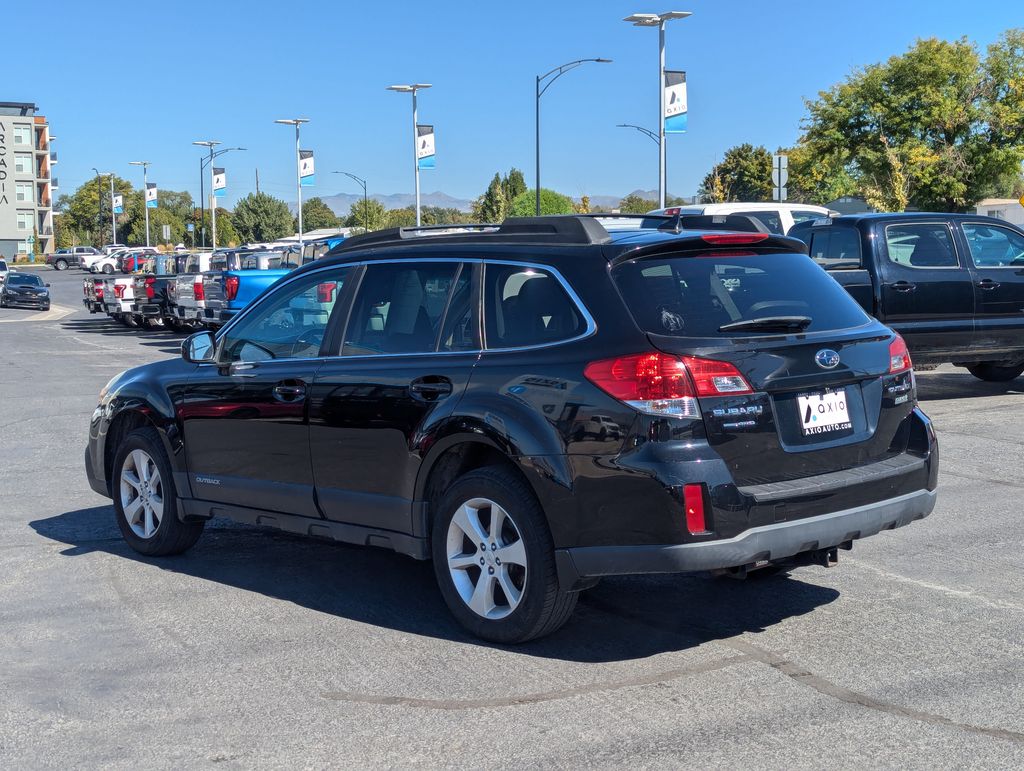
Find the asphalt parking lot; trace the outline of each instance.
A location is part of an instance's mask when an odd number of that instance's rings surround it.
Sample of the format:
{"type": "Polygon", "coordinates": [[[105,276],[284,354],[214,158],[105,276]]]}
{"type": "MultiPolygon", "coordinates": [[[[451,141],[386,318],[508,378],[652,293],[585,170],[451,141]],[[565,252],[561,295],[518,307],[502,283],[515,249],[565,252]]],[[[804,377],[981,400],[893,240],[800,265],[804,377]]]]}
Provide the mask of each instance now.
{"type": "Polygon", "coordinates": [[[429,566],[388,552],[329,544],[215,520],[194,549],[180,558],[144,559],[122,543],[109,502],[88,489],[81,459],[98,390],[121,369],[177,354],[180,337],[169,332],[131,330],[81,309],[81,272],[44,272],[54,294],[51,312],[0,311],[0,767],[141,767],[510,766],[1018,768],[1024,766],[1024,594],[1021,578],[1024,421],[1024,381],[989,385],[952,366],[919,375],[920,399],[939,432],[942,460],[939,504],[930,519],[859,543],[834,568],[804,567],[789,575],[738,581],[697,576],[608,579],[585,594],[571,623],[552,637],[514,649],[488,646],[460,632],[437,594],[429,566]]]}

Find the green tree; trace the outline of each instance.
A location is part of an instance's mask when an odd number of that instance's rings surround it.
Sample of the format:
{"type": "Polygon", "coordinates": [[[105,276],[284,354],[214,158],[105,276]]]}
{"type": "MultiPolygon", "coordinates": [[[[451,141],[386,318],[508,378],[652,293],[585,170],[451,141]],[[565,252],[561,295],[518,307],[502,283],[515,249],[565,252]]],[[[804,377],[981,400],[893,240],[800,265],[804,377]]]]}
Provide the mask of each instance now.
{"type": "Polygon", "coordinates": [[[387,210],[385,217],[385,228],[407,227],[411,227],[415,226],[415,210],[413,206],[403,208],[387,210]]]}
{"type": "MultiPolygon", "coordinates": [[[[185,222],[169,210],[158,208],[149,209],[149,241],[151,245],[166,244],[172,245],[183,242],[185,238],[185,222]],[[168,225],[170,229],[170,238],[163,239],[163,225],[168,225]]],[[[142,245],[147,244],[145,216],[133,219],[122,242],[134,245],[142,245]]]]}
{"type": "MultiPolygon", "coordinates": [[[[205,225],[206,233],[205,242],[207,247],[211,246],[213,242],[211,211],[194,209],[185,221],[191,223],[196,227],[193,234],[186,233],[184,238],[181,242],[190,247],[194,244],[192,238],[194,234],[194,242],[197,247],[201,246],[203,242],[202,229],[205,225]]],[[[233,225],[232,212],[222,207],[217,207],[217,247],[240,245],[242,241],[233,225]]]]}
{"type": "MultiPolygon", "coordinates": [[[[541,188],[541,215],[557,215],[574,213],[574,205],[572,199],[566,196],[549,189],[541,188]]],[[[535,215],[536,196],[532,189],[519,194],[512,202],[508,216],[525,217],[535,215]]]]}
{"type": "Polygon", "coordinates": [[[232,217],[234,228],[243,242],[270,242],[293,234],[293,218],[285,202],[263,192],[250,194],[237,201],[232,217]]]}
{"type": "Polygon", "coordinates": [[[772,166],[771,153],[764,147],[745,143],[733,147],[726,151],[721,162],[717,163],[705,177],[701,186],[701,196],[705,199],[715,199],[727,201],[767,201],[772,199],[772,186],[771,174],[772,166]]]}
{"type": "Polygon", "coordinates": [[[455,208],[429,206],[421,208],[421,220],[423,225],[447,225],[460,224],[470,221],[466,214],[455,208]]]}
{"type": "Polygon", "coordinates": [[[574,212],[581,214],[586,214],[591,212],[591,202],[589,196],[583,194],[579,204],[574,204],[574,212]]]}
{"type": "Polygon", "coordinates": [[[510,202],[520,195],[528,190],[522,171],[513,167],[503,179],[501,183],[506,200],[510,202]]]}
{"type": "Polygon", "coordinates": [[[386,210],[383,204],[371,198],[365,200],[361,198],[351,206],[350,211],[344,222],[345,226],[352,227],[365,228],[368,232],[383,229],[386,224],[386,210]]]}
{"type": "Polygon", "coordinates": [[[845,196],[861,194],[858,185],[848,168],[839,163],[826,161],[816,155],[813,149],[805,144],[799,144],[792,148],[778,151],[787,154],[789,178],[787,184],[788,200],[821,205],[845,196]]]}
{"type": "Polygon", "coordinates": [[[644,213],[658,208],[658,202],[654,200],[644,198],[632,192],[621,200],[618,208],[621,213],[644,213]]]}
{"type": "Polygon", "coordinates": [[[808,102],[803,141],[819,161],[847,168],[862,194],[874,205],[896,210],[909,204],[922,209],[955,211],[968,209],[983,197],[1013,185],[1024,158],[1024,29],[1010,29],[989,47],[984,58],[967,38],[954,41],[918,40],[906,53],[855,72],[848,79],[808,102]]]}
{"type": "Polygon", "coordinates": [[[500,223],[507,217],[509,208],[509,200],[506,196],[504,185],[500,174],[496,173],[485,192],[474,204],[473,211],[474,217],[478,222],[493,223],[500,223]]]}
{"type": "MultiPolygon", "coordinates": [[[[98,184],[95,176],[77,188],[73,193],[59,196],[55,204],[55,209],[58,213],[58,227],[72,238],[77,237],[78,244],[90,242],[97,247],[109,242],[110,232],[110,177],[101,177],[98,184]],[[102,217],[99,211],[102,203],[102,217]]],[[[121,178],[114,176],[115,193],[128,197],[133,191],[131,183],[121,178]]],[[[123,215],[119,218],[118,227],[120,232],[123,215]]]]}
{"type": "MultiPolygon", "coordinates": [[[[315,197],[303,202],[303,229],[307,231],[324,228],[335,228],[340,226],[340,220],[321,198],[315,197]]],[[[297,216],[294,221],[294,226],[296,233],[298,229],[297,216]]]]}

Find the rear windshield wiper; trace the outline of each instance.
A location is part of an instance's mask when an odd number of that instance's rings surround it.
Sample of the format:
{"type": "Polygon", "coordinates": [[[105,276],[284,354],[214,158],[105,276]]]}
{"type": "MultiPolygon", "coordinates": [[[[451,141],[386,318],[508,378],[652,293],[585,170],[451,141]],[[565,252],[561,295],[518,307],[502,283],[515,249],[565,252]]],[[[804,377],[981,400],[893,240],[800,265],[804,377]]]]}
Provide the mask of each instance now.
{"type": "Polygon", "coordinates": [[[723,332],[749,330],[804,330],[812,323],[812,318],[807,316],[772,316],[736,321],[720,326],[718,331],[723,332]]]}

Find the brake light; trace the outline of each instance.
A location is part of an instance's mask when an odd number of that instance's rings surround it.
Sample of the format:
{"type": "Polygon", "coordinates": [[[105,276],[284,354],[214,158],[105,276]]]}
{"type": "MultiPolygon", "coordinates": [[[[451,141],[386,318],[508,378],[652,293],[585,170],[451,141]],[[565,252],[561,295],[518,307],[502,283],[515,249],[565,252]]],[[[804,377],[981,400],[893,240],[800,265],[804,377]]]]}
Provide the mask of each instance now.
{"type": "Polygon", "coordinates": [[[683,493],[686,524],[689,534],[697,534],[707,532],[704,509],[704,503],[703,484],[685,484],[683,493]]]}
{"type": "Polygon", "coordinates": [[[907,346],[903,338],[897,333],[895,338],[889,345],[890,374],[894,374],[906,371],[912,369],[912,363],[907,346]]]}
{"type": "Polygon", "coordinates": [[[649,352],[596,361],[587,365],[584,371],[586,378],[609,394],[641,412],[657,415],[680,417],[699,417],[700,413],[696,398],[753,393],[752,387],[731,363],[689,356],[679,357],[659,352],[649,352]]]}
{"type": "Polygon", "coordinates": [[[225,293],[227,300],[234,300],[236,297],[238,292],[240,280],[238,276],[228,276],[225,280],[225,293]]]}
{"type": "Polygon", "coordinates": [[[103,286],[99,285],[95,285],[95,295],[97,299],[102,299],[104,294],[103,286]]]}
{"type": "Polygon", "coordinates": [[[706,233],[700,237],[704,242],[719,245],[728,245],[751,244],[762,242],[771,236],[767,233],[706,233]]]}
{"type": "Polygon", "coordinates": [[[668,216],[674,216],[680,213],[680,207],[668,207],[662,213],[668,216]]]}
{"type": "Polygon", "coordinates": [[[336,282],[324,282],[317,285],[317,302],[323,304],[329,303],[333,301],[336,287],[336,282]]]}
{"type": "Polygon", "coordinates": [[[145,280],[145,291],[147,298],[152,299],[155,295],[154,285],[155,281],[155,277],[147,277],[145,280]]]}
{"type": "Polygon", "coordinates": [[[203,283],[201,278],[197,278],[194,282],[193,288],[194,292],[194,299],[197,301],[205,301],[205,293],[203,283]]]}

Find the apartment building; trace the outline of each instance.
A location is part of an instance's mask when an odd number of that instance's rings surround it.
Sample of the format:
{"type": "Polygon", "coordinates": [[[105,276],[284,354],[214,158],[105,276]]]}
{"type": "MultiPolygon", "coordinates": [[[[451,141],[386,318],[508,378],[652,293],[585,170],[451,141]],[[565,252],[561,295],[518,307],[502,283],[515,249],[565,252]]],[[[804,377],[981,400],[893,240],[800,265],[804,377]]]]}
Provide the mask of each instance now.
{"type": "Polygon", "coordinates": [[[8,258],[32,252],[35,241],[40,245],[36,251],[48,252],[54,250],[52,202],[58,181],[52,175],[52,167],[57,161],[56,153],[50,148],[54,138],[50,136],[47,119],[38,113],[36,104],[20,102],[0,102],[0,256],[8,258]]]}

